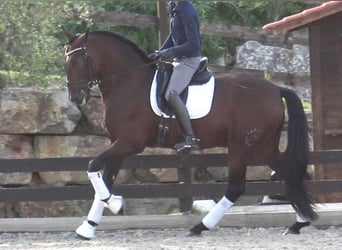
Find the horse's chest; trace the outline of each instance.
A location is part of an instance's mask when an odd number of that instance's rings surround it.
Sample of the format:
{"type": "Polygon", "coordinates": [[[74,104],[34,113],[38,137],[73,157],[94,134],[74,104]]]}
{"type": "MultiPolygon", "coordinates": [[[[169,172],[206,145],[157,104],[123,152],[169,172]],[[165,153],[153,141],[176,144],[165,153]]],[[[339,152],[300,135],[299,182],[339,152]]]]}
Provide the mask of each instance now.
{"type": "Polygon", "coordinates": [[[117,115],[113,115],[117,113],[117,112],[106,111],[103,118],[102,125],[104,132],[111,138],[117,137],[116,136],[117,132],[122,124],[122,120],[124,120],[117,115]]]}

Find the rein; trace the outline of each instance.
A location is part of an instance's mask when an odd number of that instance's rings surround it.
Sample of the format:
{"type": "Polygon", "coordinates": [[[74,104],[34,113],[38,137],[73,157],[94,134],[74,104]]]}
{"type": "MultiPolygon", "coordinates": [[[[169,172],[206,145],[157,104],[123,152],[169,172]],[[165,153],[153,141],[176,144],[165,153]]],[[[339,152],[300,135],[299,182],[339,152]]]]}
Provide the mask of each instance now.
{"type": "Polygon", "coordinates": [[[157,64],[157,62],[155,61],[145,64],[132,68],[130,68],[126,70],[119,73],[114,73],[102,79],[98,79],[98,78],[94,76],[95,69],[95,65],[93,60],[86,47],[87,46],[82,46],[67,52],[66,50],[65,53],[65,57],[68,57],[78,52],[84,52],[84,59],[86,63],[88,72],[88,78],[90,79],[87,83],[86,81],[72,82],[74,83],[67,82],[68,87],[72,85],[70,84],[77,85],[84,85],[86,84],[89,89],[92,89],[93,87],[120,75],[126,74],[127,73],[133,70],[138,70],[143,69],[149,66],[157,64]]]}

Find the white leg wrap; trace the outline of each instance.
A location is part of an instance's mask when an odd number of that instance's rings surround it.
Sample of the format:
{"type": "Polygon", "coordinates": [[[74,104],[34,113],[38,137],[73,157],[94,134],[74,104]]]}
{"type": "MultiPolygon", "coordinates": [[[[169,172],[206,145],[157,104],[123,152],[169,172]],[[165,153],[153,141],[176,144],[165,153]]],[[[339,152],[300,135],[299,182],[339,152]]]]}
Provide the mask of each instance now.
{"type": "Polygon", "coordinates": [[[213,229],[219,221],[234,203],[233,203],[230,201],[224,196],[211,210],[203,219],[202,222],[208,229],[213,229]]]}
{"type": "Polygon", "coordinates": [[[85,239],[91,239],[95,237],[96,226],[90,225],[88,221],[92,221],[96,223],[97,224],[99,223],[102,217],[103,212],[105,203],[102,201],[95,195],[95,197],[90,210],[87,217],[87,220],[83,221],[83,223],[76,229],[76,233],[80,236],[85,239]]]}
{"type": "Polygon", "coordinates": [[[104,206],[105,203],[98,198],[100,197],[95,196],[95,197],[90,210],[89,211],[87,218],[87,220],[92,221],[98,224],[100,224],[99,223],[101,219],[103,214],[104,206]]]}
{"type": "Polygon", "coordinates": [[[122,196],[117,196],[112,194],[109,199],[106,203],[107,206],[110,211],[115,214],[119,213],[119,212],[123,207],[124,201],[122,196]]]}
{"type": "Polygon", "coordinates": [[[95,237],[95,230],[96,228],[88,223],[88,221],[83,221],[83,223],[77,228],[75,232],[80,236],[85,239],[87,239],[89,240],[95,237]]]}
{"type": "Polygon", "coordinates": [[[86,172],[88,173],[88,177],[91,182],[93,187],[95,191],[95,196],[97,196],[100,200],[104,200],[110,197],[110,193],[111,194],[108,189],[103,180],[102,175],[100,171],[96,172],[86,172]]]}
{"type": "Polygon", "coordinates": [[[306,220],[308,219],[302,217],[302,216],[297,213],[296,214],[296,221],[300,223],[310,222],[310,220],[306,220]]]}

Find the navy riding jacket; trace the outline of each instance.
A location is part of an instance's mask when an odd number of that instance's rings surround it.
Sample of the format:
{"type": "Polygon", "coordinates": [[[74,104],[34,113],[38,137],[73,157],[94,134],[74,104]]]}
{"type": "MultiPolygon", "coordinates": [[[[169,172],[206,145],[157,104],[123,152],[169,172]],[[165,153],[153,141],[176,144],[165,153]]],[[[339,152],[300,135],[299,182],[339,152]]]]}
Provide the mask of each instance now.
{"type": "Polygon", "coordinates": [[[170,32],[160,50],[165,49],[172,48],[173,55],[177,58],[188,58],[201,56],[201,48],[200,27],[198,15],[197,11],[192,4],[192,3],[186,0],[181,0],[177,6],[171,1],[170,8],[170,32]]]}

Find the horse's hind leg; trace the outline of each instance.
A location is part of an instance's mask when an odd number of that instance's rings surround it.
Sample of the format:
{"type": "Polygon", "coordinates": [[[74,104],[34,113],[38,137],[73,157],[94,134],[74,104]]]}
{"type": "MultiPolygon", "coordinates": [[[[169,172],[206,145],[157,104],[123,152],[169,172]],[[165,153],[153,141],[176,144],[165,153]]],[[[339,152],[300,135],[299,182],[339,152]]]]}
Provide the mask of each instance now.
{"type": "Polygon", "coordinates": [[[228,210],[232,207],[234,203],[245,191],[245,185],[246,167],[245,158],[241,155],[238,157],[232,157],[233,153],[230,152],[229,173],[229,181],[225,195],[222,198],[211,210],[202,220],[202,222],[196,225],[190,229],[190,236],[195,235],[199,235],[202,231],[207,230],[213,229],[228,210]]]}
{"type": "MultiPolygon", "coordinates": [[[[270,168],[273,169],[274,173],[272,174],[271,179],[273,181],[280,181],[283,179],[282,178],[277,170],[278,168],[277,164],[280,156],[280,152],[278,147],[279,143],[278,141],[281,140],[277,137],[280,137],[281,129],[280,129],[278,134],[275,134],[274,138],[276,139],[270,139],[270,143],[267,144],[263,151],[265,160],[269,159],[270,163],[269,164],[270,168]]],[[[306,219],[301,216],[296,211],[296,222],[289,227],[288,227],[284,233],[284,235],[289,234],[300,234],[301,227],[302,228],[310,225],[310,221],[306,219]]]]}
{"type": "MultiPolygon", "coordinates": [[[[300,230],[305,227],[309,226],[311,224],[310,220],[307,219],[302,217],[299,213],[295,211],[296,215],[296,222],[289,227],[285,230],[284,235],[289,234],[300,234],[300,230]]],[[[274,172],[271,177],[271,181],[281,181],[282,179],[277,172],[274,172]]],[[[280,195],[281,197],[284,196],[287,201],[289,202],[286,196],[287,195],[280,195]]],[[[271,168],[274,169],[276,169],[276,167],[271,168]]],[[[272,204],[271,202],[270,204],[272,204]]]]}

